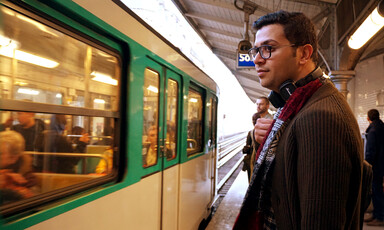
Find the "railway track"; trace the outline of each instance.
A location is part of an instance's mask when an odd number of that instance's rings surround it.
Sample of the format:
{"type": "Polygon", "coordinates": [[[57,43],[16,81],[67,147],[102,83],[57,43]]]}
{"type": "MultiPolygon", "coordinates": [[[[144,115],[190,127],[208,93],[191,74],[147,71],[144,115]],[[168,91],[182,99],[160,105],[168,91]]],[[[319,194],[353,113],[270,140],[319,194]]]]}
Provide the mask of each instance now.
{"type": "Polygon", "coordinates": [[[248,132],[240,132],[242,133],[237,133],[229,136],[225,136],[221,142],[219,142],[218,163],[218,179],[217,190],[220,191],[224,185],[232,175],[242,162],[243,158],[242,148],[243,148],[245,144],[246,138],[248,132]]]}

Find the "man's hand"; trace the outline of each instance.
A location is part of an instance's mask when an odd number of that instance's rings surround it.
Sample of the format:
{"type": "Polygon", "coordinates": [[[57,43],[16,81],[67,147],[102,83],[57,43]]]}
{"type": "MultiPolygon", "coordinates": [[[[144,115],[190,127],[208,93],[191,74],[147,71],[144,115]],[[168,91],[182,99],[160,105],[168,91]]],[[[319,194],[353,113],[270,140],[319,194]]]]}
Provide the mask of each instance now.
{"type": "Polygon", "coordinates": [[[272,119],[260,118],[258,118],[254,128],[254,137],[256,141],[257,142],[261,144],[263,140],[267,133],[267,132],[273,121],[272,119]]]}

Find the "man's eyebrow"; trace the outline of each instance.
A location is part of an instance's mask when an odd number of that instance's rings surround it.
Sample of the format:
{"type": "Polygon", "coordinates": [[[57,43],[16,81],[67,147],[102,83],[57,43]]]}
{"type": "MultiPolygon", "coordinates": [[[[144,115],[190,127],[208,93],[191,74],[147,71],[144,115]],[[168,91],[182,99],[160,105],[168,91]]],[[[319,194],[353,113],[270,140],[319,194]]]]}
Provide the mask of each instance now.
{"type": "MultiPolygon", "coordinates": [[[[270,45],[272,43],[278,44],[278,42],[277,41],[272,39],[268,39],[268,40],[262,42],[260,45],[270,45]]],[[[258,47],[254,45],[253,48],[254,48],[258,47]]]]}
{"type": "Polygon", "coordinates": [[[276,43],[278,42],[272,39],[268,39],[270,40],[267,40],[261,43],[261,45],[267,45],[271,43],[276,43]]]}

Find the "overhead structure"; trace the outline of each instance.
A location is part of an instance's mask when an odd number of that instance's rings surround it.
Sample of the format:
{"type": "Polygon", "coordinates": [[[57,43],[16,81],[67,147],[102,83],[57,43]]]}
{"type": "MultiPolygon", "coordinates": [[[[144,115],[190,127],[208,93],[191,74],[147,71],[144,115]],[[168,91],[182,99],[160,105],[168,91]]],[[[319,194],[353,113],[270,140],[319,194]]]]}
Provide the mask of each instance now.
{"type": "Polygon", "coordinates": [[[255,31],[252,31],[252,23],[262,15],[279,10],[302,12],[312,19],[316,27],[319,40],[319,51],[320,65],[327,74],[337,71],[353,70],[356,61],[384,51],[384,39],[379,39],[384,37],[383,29],[372,39],[358,51],[349,50],[347,43],[353,33],[378,4],[380,0],[172,0],[191,25],[213,51],[231,71],[237,79],[250,99],[255,102],[258,97],[268,95],[270,90],[263,88],[260,84],[254,68],[243,68],[238,65],[239,56],[238,51],[247,47],[239,44],[246,44],[247,39],[251,45],[254,41],[255,31]]]}

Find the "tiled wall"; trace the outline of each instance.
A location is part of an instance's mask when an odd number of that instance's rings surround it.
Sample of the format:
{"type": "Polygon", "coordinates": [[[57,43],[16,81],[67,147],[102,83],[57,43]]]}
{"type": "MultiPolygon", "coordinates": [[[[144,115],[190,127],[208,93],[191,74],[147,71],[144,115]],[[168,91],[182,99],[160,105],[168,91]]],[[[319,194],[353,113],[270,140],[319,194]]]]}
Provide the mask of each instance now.
{"type": "Polygon", "coordinates": [[[358,64],[355,69],[356,73],[355,77],[348,86],[351,94],[349,96],[349,101],[353,111],[359,124],[360,130],[363,134],[365,131],[369,124],[367,120],[367,111],[374,108],[378,110],[380,114],[380,118],[384,121],[384,104],[377,106],[377,95],[384,92],[384,55],[382,54],[363,61],[358,64]]]}

